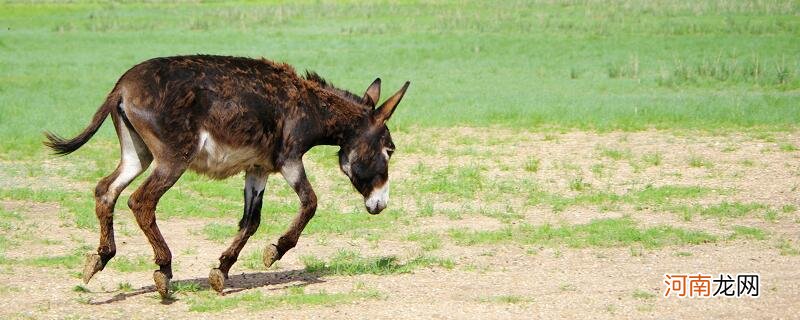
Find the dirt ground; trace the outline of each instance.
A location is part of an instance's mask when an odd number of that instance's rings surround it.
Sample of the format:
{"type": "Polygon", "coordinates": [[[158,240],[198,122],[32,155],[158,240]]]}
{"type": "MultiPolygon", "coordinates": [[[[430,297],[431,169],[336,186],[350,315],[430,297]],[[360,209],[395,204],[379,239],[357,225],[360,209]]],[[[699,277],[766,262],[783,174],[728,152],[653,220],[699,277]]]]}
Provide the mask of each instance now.
{"type": "MultiPolygon", "coordinates": [[[[270,309],[227,308],[217,312],[190,312],[186,294],[164,303],[153,289],[151,271],[122,272],[108,268],[97,274],[86,287],[91,292],[76,292],[74,288],[83,283],[74,275],[81,269],[19,264],[0,265],[0,318],[73,319],[194,319],[215,318],[238,319],[263,318],[299,319],[310,318],[472,319],[587,318],[715,318],[730,319],[797,318],[800,313],[800,256],[785,247],[800,249],[800,150],[800,133],[774,133],[766,137],[743,133],[703,134],[652,131],[628,133],[543,133],[495,129],[462,128],[420,133],[394,133],[398,150],[392,164],[393,179],[412,182],[415,168],[422,161],[432,169],[483,162],[487,179],[512,181],[521,175],[538,182],[542,188],[568,195],[578,193],[568,186],[577,175],[593,188],[622,193],[649,185],[683,185],[700,186],[723,191],[686,201],[690,206],[724,202],[760,203],[779,212],[776,219],[766,220],[761,213],[730,219],[697,216],[688,221],[675,213],[623,205],[610,208],[576,204],[558,212],[545,205],[531,205],[515,196],[485,196],[499,191],[484,187],[473,199],[436,198],[436,210],[454,210],[486,201],[488,206],[508,207],[523,217],[518,223],[575,225],[601,218],[630,216],[642,226],[666,225],[701,231],[721,236],[718,242],[694,245],[674,245],[640,250],[627,246],[577,248],[516,243],[459,245],[447,237],[447,229],[497,230],[507,225],[494,217],[469,213],[456,218],[439,215],[416,217],[411,225],[399,225],[377,241],[343,235],[308,235],[271,270],[249,270],[238,264],[233,267],[225,294],[227,298],[258,291],[266,295],[282,294],[288,286],[305,285],[305,292],[349,292],[359,285],[380,292],[380,298],[328,305],[280,305],[270,309]],[[453,260],[454,268],[433,267],[416,269],[409,273],[384,275],[320,276],[305,271],[300,256],[329,257],[341,249],[356,251],[365,256],[413,257],[420,249],[418,243],[405,240],[405,235],[420,231],[439,232],[444,242],[430,253],[453,260]],[[688,298],[664,297],[666,273],[719,274],[756,273],[760,274],[760,298],[688,298]],[[726,238],[734,224],[765,230],[766,239],[726,238]],[[662,157],[659,165],[645,165],[641,157],[656,152],[662,157]],[[521,167],[533,157],[540,160],[539,169],[528,173],[521,167]],[[133,289],[125,292],[116,289],[126,281],[133,289]],[[415,151],[403,154],[404,145],[417,145],[415,151]],[[690,165],[692,159],[703,159],[707,164],[690,165]],[[611,154],[603,150],[621,151],[621,157],[611,154]],[[433,147],[425,148],[430,135],[433,147]],[[512,302],[501,297],[516,297],[512,302]]],[[[66,254],[82,243],[95,244],[97,232],[73,227],[53,217],[60,204],[5,199],[0,205],[23,216],[24,225],[16,228],[34,236],[6,249],[5,258],[66,254]]],[[[175,282],[196,282],[206,292],[208,272],[228,243],[213,242],[197,231],[210,222],[233,223],[239,219],[236,214],[224,219],[198,219],[176,218],[158,221],[175,258],[175,282]]],[[[118,256],[134,257],[151,254],[150,246],[139,231],[129,211],[118,208],[116,215],[118,256]]],[[[406,206],[410,216],[420,211],[412,200],[393,190],[391,205],[406,206]]],[[[256,239],[248,243],[243,255],[261,248],[273,239],[256,239]]],[[[61,178],[55,177],[52,184],[64,184],[61,178]]]]}

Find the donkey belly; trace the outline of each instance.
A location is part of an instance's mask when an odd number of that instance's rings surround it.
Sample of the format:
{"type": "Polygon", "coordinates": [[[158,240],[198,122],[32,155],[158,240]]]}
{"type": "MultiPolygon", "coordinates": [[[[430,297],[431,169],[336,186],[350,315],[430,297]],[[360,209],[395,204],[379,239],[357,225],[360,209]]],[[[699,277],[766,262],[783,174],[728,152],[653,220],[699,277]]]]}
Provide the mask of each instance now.
{"type": "Polygon", "coordinates": [[[219,143],[206,131],[201,131],[200,135],[198,152],[190,165],[190,169],[208,176],[215,179],[223,179],[256,166],[260,166],[268,171],[272,171],[273,166],[268,159],[269,150],[262,150],[252,147],[238,147],[230,146],[219,143]]]}

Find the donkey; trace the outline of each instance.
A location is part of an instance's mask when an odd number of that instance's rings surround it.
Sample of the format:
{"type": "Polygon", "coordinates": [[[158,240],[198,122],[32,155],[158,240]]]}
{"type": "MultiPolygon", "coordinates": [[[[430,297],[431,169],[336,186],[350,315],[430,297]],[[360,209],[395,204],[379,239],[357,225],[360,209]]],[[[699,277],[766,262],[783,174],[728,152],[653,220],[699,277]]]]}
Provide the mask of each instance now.
{"type": "Polygon", "coordinates": [[[160,267],[153,274],[156,289],[162,297],[169,297],[172,255],[157,225],[155,215],[158,201],[188,168],[214,179],[223,179],[245,171],[244,212],[239,224],[239,230],[232,243],[219,257],[219,266],[210,270],[209,283],[218,292],[222,292],[230,269],[250,236],[255,233],[260,223],[263,195],[268,175],[279,172],[293,189],[301,202],[299,212],[286,232],[263,250],[263,263],[267,268],[297,244],[299,236],[316,211],[317,199],[305,173],[302,156],[316,145],[335,145],[340,147],[338,153],[340,169],[364,198],[366,210],[371,214],[379,214],[387,205],[389,193],[388,164],[395,147],[386,124],[409,86],[408,80],[400,90],[378,107],[381,81],[378,77],[361,96],[333,86],[315,73],[307,71],[301,78],[289,64],[238,57],[197,55],[155,58],[136,65],[123,74],[84,130],[74,138],[68,140],[47,131],[45,144],[59,155],[66,155],[78,149],[96,133],[107,116],[111,116],[121,147],[121,159],[115,170],[98,182],[94,193],[100,236],[97,254],[88,254],[82,275],[85,284],[111,260],[116,252],[113,223],[113,212],[118,196],[134,179],[152,165],[152,173],[130,197],[128,204],[154,251],[154,262],[160,267]]]}

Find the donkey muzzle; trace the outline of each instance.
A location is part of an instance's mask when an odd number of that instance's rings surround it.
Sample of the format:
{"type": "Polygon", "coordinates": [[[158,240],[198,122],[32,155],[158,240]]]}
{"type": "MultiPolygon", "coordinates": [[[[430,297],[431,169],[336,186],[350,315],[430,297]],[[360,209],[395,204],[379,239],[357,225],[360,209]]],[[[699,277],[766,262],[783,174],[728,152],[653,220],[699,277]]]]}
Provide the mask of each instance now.
{"type": "Polygon", "coordinates": [[[375,188],[365,200],[365,206],[368,212],[373,215],[378,214],[384,209],[385,209],[388,203],[389,193],[389,187],[387,182],[382,185],[381,187],[375,188]]]}

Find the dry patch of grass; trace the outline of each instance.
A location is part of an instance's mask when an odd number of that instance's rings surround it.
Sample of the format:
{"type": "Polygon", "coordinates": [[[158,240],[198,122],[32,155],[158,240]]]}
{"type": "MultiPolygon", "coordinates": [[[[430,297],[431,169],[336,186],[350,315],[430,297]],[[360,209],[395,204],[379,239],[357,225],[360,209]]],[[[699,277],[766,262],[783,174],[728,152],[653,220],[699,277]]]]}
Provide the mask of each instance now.
{"type": "Polygon", "coordinates": [[[304,286],[294,286],[289,288],[282,294],[270,295],[257,291],[223,297],[211,292],[203,292],[190,296],[186,299],[189,306],[189,310],[195,312],[218,312],[235,308],[246,308],[252,311],[265,310],[277,308],[299,308],[305,306],[329,306],[361,300],[380,299],[384,296],[376,290],[356,290],[340,293],[329,293],[324,291],[313,293],[306,293],[304,286]]]}
{"type": "Polygon", "coordinates": [[[542,226],[523,225],[515,228],[509,227],[500,230],[486,231],[474,231],[466,229],[451,229],[449,235],[456,244],[463,245],[490,244],[512,242],[558,246],[565,246],[574,248],[630,246],[635,244],[650,248],[655,248],[667,245],[690,244],[698,244],[714,242],[718,239],[714,236],[701,231],[687,230],[669,226],[660,226],[648,228],[639,228],[631,218],[620,218],[618,219],[604,219],[594,220],[587,224],[563,226],[541,225],[542,226]]]}
{"type": "Polygon", "coordinates": [[[402,263],[395,256],[373,257],[363,257],[357,252],[341,250],[327,261],[322,260],[312,256],[307,256],[302,258],[306,271],[322,275],[351,275],[368,274],[385,275],[412,272],[414,269],[435,266],[442,267],[446,269],[451,269],[455,266],[452,260],[427,256],[420,256],[402,263]]]}

